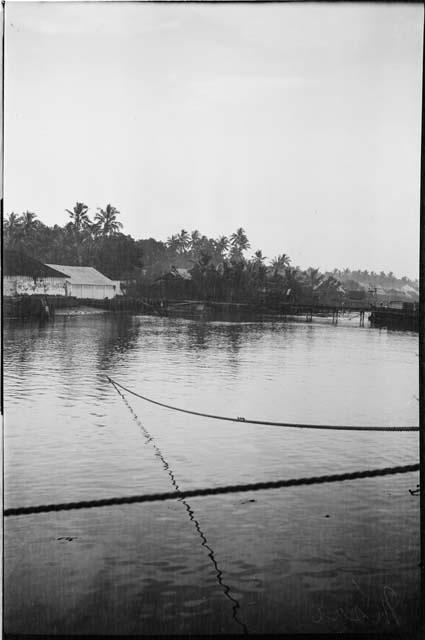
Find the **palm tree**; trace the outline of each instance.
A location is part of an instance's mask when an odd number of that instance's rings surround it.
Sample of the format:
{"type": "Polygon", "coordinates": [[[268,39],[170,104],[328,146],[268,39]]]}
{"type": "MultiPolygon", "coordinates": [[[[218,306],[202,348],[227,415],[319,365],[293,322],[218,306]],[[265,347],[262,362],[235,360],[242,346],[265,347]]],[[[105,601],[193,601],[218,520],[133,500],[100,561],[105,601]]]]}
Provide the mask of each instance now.
{"type": "Polygon", "coordinates": [[[117,216],[120,212],[116,208],[110,204],[107,204],[104,210],[98,207],[98,212],[95,217],[95,222],[100,230],[101,235],[105,237],[116,235],[123,227],[122,223],[117,220],[117,216]]]}
{"type": "Polygon", "coordinates": [[[296,267],[287,267],[285,273],[285,281],[287,289],[287,295],[289,295],[296,300],[302,293],[303,286],[302,285],[303,274],[301,272],[298,266],[296,267]]]}
{"type": "Polygon", "coordinates": [[[195,251],[198,246],[201,236],[200,232],[197,230],[193,230],[190,235],[190,247],[193,252],[194,249],[195,251]]]}
{"type": "Polygon", "coordinates": [[[191,244],[191,238],[189,233],[184,229],[182,229],[180,233],[177,237],[178,237],[179,242],[178,251],[180,254],[184,254],[191,244]]]}
{"type": "Polygon", "coordinates": [[[248,273],[244,279],[245,281],[246,294],[252,296],[255,298],[261,298],[265,291],[265,281],[267,270],[264,264],[265,257],[263,255],[261,250],[257,250],[248,265],[248,273]]]}
{"type": "Polygon", "coordinates": [[[279,255],[273,259],[271,265],[274,269],[275,273],[283,270],[288,267],[289,267],[291,260],[288,255],[284,253],[279,255]]]}
{"type": "Polygon", "coordinates": [[[72,211],[68,209],[65,210],[71,218],[71,222],[75,230],[78,232],[90,225],[90,221],[88,215],[88,206],[81,202],[76,202],[76,203],[72,211]]]}
{"type": "Polygon", "coordinates": [[[250,248],[250,244],[243,228],[241,226],[237,231],[230,236],[230,241],[231,247],[230,256],[232,260],[240,261],[243,257],[243,252],[250,248]]]}
{"type": "Polygon", "coordinates": [[[180,246],[180,240],[178,235],[177,234],[173,234],[173,235],[168,238],[167,237],[166,245],[167,249],[168,249],[175,253],[177,252],[180,246]]]}
{"type": "Polygon", "coordinates": [[[223,257],[227,250],[228,250],[229,244],[229,240],[226,236],[222,235],[220,236],[215,241],[215,246],[218,253],[220,257],[223,257]]]}
{"type": "Polygon", "coordinates": [[[15,228],[19,226],[20,226],[21,222],[21,216],[20,216],[13,212],[11,212],[5,222],[5,226],[10,229],[11,228],[15,228]]]}
{"type": "Polygon", "coordinates": [[[258,263],[263,264],[264,260],[268,259],[262,254],[262,250],[258,249],[260,250],[255,251],[254,256],[254,261],[258,263]]]}
{"type": "Polygon", "coordinates": [[[230,236],[230,243],[237,251],[241,253],[246,250],[250,248],[250,244],[247,237],[244,229],[241,226],[237,231],[230,236]]]}
{"type": "Polygon", "coordinates": [[[256,250],[258,251],[255,251],[254,255],[250,264],[251,264],[252,269],[258,273],[264,271],[260,268],[264,266],[264,262],[267,258],[263,255],[261,250],[256,250]]]}
{"type": "Polygon", "coordinates": [[[18,215],[13,212],[11,212],[8,217],[5,221],[4,225],[5,237],[5,242],[10,248],[15,247],[18,242],[21,238],[22,230],[22,218],[18,215]]]}
{"type": "Polygon", "coordinates": [[[305,273],[309,286],[314,290],[317,285],[321,283],[323,278],[323,277],[322,273],[321,275],[318,268],[314,268],[310,267],[305,271],[305,273]]]}
{"type": "Polygon", "coordinates": [[[21,227],[25,236],[29,236],[37,227],[37,219],[36,221],[37,216],[34,212],[27,211],[22,214],[21,219],[21,227]]]}
{"type": "Polygon", "coordinates": [[[78,264],[81,265],[82,261],[81,247],[83,240],[83,231],[87,230],[90,226],[90,221],[88,215],[88,206],[81,202],[77,202],[72,210],[65,209],[71,218],[71,222],[67,225],[74,238],[75,252],[78,264]]]}

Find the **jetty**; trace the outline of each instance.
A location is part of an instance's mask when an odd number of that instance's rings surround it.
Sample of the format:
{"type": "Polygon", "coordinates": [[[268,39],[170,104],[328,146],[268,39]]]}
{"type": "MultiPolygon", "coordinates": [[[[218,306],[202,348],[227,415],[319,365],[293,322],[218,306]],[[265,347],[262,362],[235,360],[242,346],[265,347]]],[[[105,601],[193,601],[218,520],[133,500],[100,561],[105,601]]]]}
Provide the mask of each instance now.
{"type": "Polygon", "coordinates": [[[47,320],[53,317],[58,309],[69,309],[75,311],[78,306],[90,307],[116,313],[134,313],[152,315],[163,317],[180,317],[197,320],[225,320],[230,319],[238,321],[249,320],[287,320],[296,319],[311,323],[314,317],[330,320],[335,325],[342,319],[358,320],[358,327],[364,327],[366,319],[374,327],[381,327],[419,331],[419,305],[415,303],[403,303],[400,307],[380,306],[364,302],[347,301],[343,303],[333,304],[282,302],[273,303],[261,302],[225,302],[209,300],[190,300],[120,296],[102,299],[79,298],[71,296],[45,295],[22,295],[5,297],[3,303],[3,313],[5,318],[28,318],[32,317],[47,320]]]}
{"type": "Polygon", "coordinates": [[[372,310],[369,318],[372,326],[377,327],[384,327],[396,329],[404,329],[414,331],[419,331],[419,309],[417,304],[411,307],[407,307],[399,309],[395,308],[376,308],[372,310]]]}

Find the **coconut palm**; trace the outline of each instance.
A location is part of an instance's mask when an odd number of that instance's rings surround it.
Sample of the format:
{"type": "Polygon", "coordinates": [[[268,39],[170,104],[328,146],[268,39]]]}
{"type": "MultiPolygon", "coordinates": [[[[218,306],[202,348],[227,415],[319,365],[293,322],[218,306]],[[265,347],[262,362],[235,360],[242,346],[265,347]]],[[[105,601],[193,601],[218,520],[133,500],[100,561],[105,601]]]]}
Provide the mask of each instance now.
{"type": "Polygon", "coordinates": [[[116,208],[110,204],[107,204],[105,209],[98,208],[95,218],[95,223],[102,236],[107,237],[117,234],[123,226],[122,223],[117,220],[117,216],[120,212],[116,208]]]}
{"type": "Polygon", "coordinates": [[[15,247],[17,243],[21,239],[22,233],[22,217],[13,212],[11,212],[8,217],[4,222],[5,242],[10,248],[15,247]]]}
{"type": "Polygon", "coordinates": [[[190,246],[191,250],[196,250],[197,247],[201,238],[201,233],[197,230],[193,230],[190,235],[190,246]]]}
{"type": "Polygon", "coordinates": [[[287,267],[285,273],[285,282],[287,289],[287,294],[296,299],[301,295],[303,287],[303,275],[298,266],[296,267],[287,267]]]}
{"type": "Polygon", "coordinates": [[[5,231],[6,231],[13,234],[17,230],[22,228],[22,217],[13,212],[11,212],[8,217],[5,221],[4,226],[5,231]]]}
{"type": "Polygon", "coordinates": [[[177,237],[178,237],[179,242],[178,251],[180,254],[184,254],[190,246],[191,244],[191,237],[189,233],[184,229],[182,229],[180,233],[177,237]]]}
{"type": "Polygon", "coordinates": [[[281,254],[276,257],[272,259],[271,265],[275,271],[276,272],[282,271],[287,267],[289,267],[291,260],[287,254],[281,254]]]}
{"type": "Polygon", "coordinates": [[[268,259],[262,254],[262,250],[258,249],[260,250],[255,251],[253,258],[253,261],[256,263],[263,264],[264,260],[268,259]]]}
{"type": "Polygon", "coordinates": [[[20,216],[13,212],[11,212],[8,217],[5,221],[5,227],[10,229],[11,228],[17,228],[21,223],[21,216],[20,216]]]}
{"type": "Polygon", "coordinates": [[[86,238],[82,236],[89,228],[91,223],[88,214],[88,206],[81,202],[76,202],[73,210],[65,209],[71,218],[71,222],[67,226],[74,239],[75,252],[77,261],[80,266],[82,263],[82,243],[86,238]]]}
{"type": "Polygon", "coordinates": [[[27,236],[31,235],[33,231],[37,228],[37,219],[36,221],[37,216],[34,212],[27,211],[22,214],[21,219],[21,225],[20,225],[24,235],[27,236]]]}
{"type": "Polygon", "coordinates": [[[323,279],[323,275],[321,274],[318,268],[309,267],[304,273],[308,284],[313,290],[321,283],[323,279]]]}
{"type": "Polygon", "coordinates": [[[229,240],[226,236],[222,235],[215,240],[215,247],[220,257],[223,257],[227,250],[228,250],[229,244],[229,240]]]}
{"type": "Polygon", "coordinates": [[[174,234],[166,239],[166,247],[171,251],[176,253],[178,250],[180,246],[180,240],[178,234],[174,234]]]}
{"type": "Polygon", "coordinates": [[[72,210],[66,209],[66,213],[67,212],[71,218],[71,223],[75,230],[78,232],[89,226],[90,222],[88,215],[88,206],[81,202],[76,202],[72,210]]]}
{"type": "Polygon", "coordinates": [[[245,251],[250,248],[250,244],[247,237],[244,229],[241,227],[230,236],[230,243],[235,253],[241,254],[245,251]]]}
{"type": "Polygon", "coordinates": [[[264,266],[264,262],[267,258],[263,255],[261,250],[256,250],[251,260],[249,266],[250,270],[258,275],[264,275],[266,270],[264,266]]]}

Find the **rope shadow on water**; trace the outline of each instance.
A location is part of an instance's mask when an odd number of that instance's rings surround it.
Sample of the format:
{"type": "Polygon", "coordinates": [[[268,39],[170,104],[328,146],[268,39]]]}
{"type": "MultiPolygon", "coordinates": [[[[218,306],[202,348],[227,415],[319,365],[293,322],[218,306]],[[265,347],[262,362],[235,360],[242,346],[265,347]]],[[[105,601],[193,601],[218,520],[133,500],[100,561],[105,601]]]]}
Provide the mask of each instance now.
{"type": "MultiPolygon", "coordinates": [[[[188,514],[189,518],[193,524],[201,540],[201,544],[207,551],[215,572],[217,581],[225,596],[232,604],[232,613],[234,621],[243,629],[244,634],[248,635],[248,630],[246,625],[239,619],[238,614],[240,607],[239,601],[231,595],[231,588],[223,581],[223,573],[219,567],[213,550],[209,544],[204,532],[203,532],[192,508],[185,498],[177,498],[183,504],[188,514]]],[[[109,379],[111,383],[126,405],[130,412],[134,420],[141,430],[145,439],[145,444],[151,444],[157,457],[161,460],[164,469],[168,474],[172,484],[176,491],[181,491],[173,472],[163,455],[160,449],[155,443],[153,437],[139,419],[137,415],[125,397],[114,383],[113,381],[109,379]]]]}

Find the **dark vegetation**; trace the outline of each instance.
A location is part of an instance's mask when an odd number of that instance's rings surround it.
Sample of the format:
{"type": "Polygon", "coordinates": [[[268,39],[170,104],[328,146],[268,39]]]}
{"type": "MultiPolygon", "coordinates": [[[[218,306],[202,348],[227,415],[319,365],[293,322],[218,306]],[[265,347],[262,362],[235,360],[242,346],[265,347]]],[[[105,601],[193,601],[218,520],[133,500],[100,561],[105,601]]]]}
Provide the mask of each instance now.
{"type": "Polygon", "coordinates": [[[379,299],[377,288],[386,289],[391,297],[412,299],[416,294],[406,293],[406,285],[418,290],[418,282],[396,277],[393,273],[341,270],[323,273],[312,267],[304,270],[292,265],[289,256],[283,253],[269,261],[258,248],[250,258],[246,255],[251,246],[243,227],[228,236],[209,238],[195,230],[190,233],[183,229],[163,242],[151,238],[137,240],[123,233],[118,210],[109,203],[104,209],[98,208],[94,217],[90,218],[88,206],[78,201],[72,209],[66,209],[70,219],[63,227],[56,225],[50,227],[41,222],[35,213],[27,211],[19,215],[11,212],[4,223],[4,248],[21,252],[44,263],[92,266],[112,279],[123,281],[127,295],[157,298],[180,299],[186,298],[234,302],[307,302],[336,303],[347,297],[354,299],[379,299]]]}

